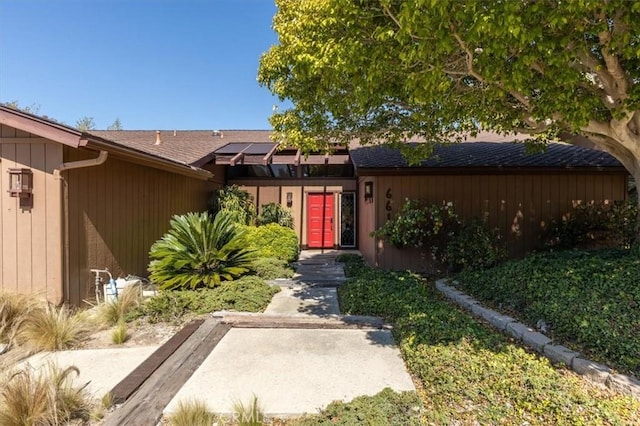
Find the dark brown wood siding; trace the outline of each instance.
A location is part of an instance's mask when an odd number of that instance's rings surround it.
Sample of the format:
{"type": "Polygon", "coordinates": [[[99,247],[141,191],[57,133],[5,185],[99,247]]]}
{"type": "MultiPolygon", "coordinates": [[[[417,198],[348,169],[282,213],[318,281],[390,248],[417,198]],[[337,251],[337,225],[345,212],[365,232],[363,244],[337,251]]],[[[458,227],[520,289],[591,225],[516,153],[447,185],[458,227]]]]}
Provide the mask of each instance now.
{"type": "Polygon", "coordinates": [[[540,246],[542,235],[549,223],[577,203],[608,200],[622,200],[626,198],[627,173],[605,172],[584,173],[568,172],[549,174],[517,174],[390,176],[360,177],[360,187],[366,180],[374,181],[375,224],[370,221],[371,207],[361,203],[360,212],[360,249],[370,263],[389,269],[425,269],[429,264],[422,253],[396,249],[369,236],[370,232],[384,224],[388,217],[393,217],[406,199],[417,199],[436,204],[452,202],[460,216],[467,218],[487,218],[489,225],[500,229],[512,257],[519,257],[540,246]],[[371,254],[371,246],[376,247],[375,254],[371,254]]]}
{"type": "MultiPolygon", "coordinates": [[[[67,299],[74,304],[81,304],[83,300],[91,298],[93,293],[93,276],[89,270],[93,268],[108,268],[115,277],[130,275],[147,276],[148,254],[151,245],[168,230],[170,218],[174,215],[194,211],[205,211],[210,194],[218,185],[214,183],[135,164],[115,158],[109,157],[104,165],[63,171],[67,190],[68,219],[67,226],[69,245],[67,299]]],[[[96,157],[96,153],[89,154],[71,149],[65,149],[65,162],[82,160],[96,157]]]]}

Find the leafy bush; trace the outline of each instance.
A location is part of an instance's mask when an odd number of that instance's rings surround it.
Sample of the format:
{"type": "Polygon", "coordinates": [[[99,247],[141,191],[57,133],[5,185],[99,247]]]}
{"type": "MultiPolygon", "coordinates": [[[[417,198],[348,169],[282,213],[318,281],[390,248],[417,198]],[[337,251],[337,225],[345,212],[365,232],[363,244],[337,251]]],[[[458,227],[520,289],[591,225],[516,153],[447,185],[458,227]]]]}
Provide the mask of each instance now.
{"type": "Polygon", "coordinates": [[[638,376],[640,372],[640,309],[640,287],[637,282],[640,275],[640,246],[630,250],[610,249],[594,252],[574,251],[534,254],[523,260],[513,261],[487,271],[463,273],[458,278],[465,291],[500,308],[508,310],[533,326],[541,319],[550,324],[551,336],[592,357],[638,376]]]}
{"type": "Polygon", "coordinates": [[[275,258],[259,258],[252,264],[252,269],[257,276],[266,280],[271,280],[279,278],[290,278],[294,276],[294,272],[292,268],[289,267],[286,261],[275,258]]]}
{"type": "Polygon", "coordinates": [[[393,219],[388,221],[380,228],[371,234],[388,242],[399,248],[410,247],[426,250],[438,261],[452,269],[474,269],[490,267],[506,258],[506,252],[501,243],[501,238],[498,230],[491,230],[486,227],[485,223],[478,220],[468,222],[460,218],[455,211],[452,203],[445,203],[441,205],[427,205],[415,200],[407,200],[393,219]]]}
{"type": "Polygon", "coordinates": [[[317,415],[309,415],[291,422],[292,426],[341,425],[363,425],[376,426],[399,425],[421,425],[420,419],[422,408],[422,402],[416,392],[404,392],[398,393],[389,388],[386,388],[374,396],[360,396],[347,403],[339,401],[332,402],[317,415]]]}
{"type": "Polygon", "coordinates": [[[271,223],[275,223],[288,228],[294,228],[293,214],[291,210],[284,207],[277,203],[270,203],[262,206],[262,212],[258,216],[256,222],[258,226],[266,225],[271,223]]]}
{"type": "Polygon", "coordinates": [[[248,249],[244,238],[246,231],[234,222],[234,216],[223,211],[218,213],[213,220],[208,213],[192,213],[174,216],[171,221],[171,229],[151,247],[150,254],[151,261],[149,266],[150,280],[158,285],[162,289],[193,289],[201,287],[215,287],[225,280],[231,280],[249,271],[251,263],[256,257],[254,252],[248,249]]]}
{"type": "MultiPolygon", "coordinates": [[[[432,284],[411,273],[374,270],[366,267],[358,270],[339,288],[340,306],[344,313],[362,315],[380,315],[394,322],[394,336],[399,345],[408,369],[417,382],[424,408],[421,424],[523,424],[536,425],[559,424],[633,424],[640,415],[640,402],[630,397],[617,395],[590,385],[573,374],[553,368],[549,362],[513,344],[510,338],[487,328],[464,312],[445,301],[433,288],[432,284]]],[[[347,417],[350,407],[347,403],[343,415],[347,417]]]]}
{"type": "Polygon", "coordinates": [[[546,244],[551,247],[563,248],[586,247],[593,245],[616,246],[624,248],[628,248],[637,241],[638,233],[638,204],[634,199],[620,202],[609,202],[578,204],[570,211],[564,214],[561,219],[553,221],[547,232],[545,239],[546,244]]]}
{"type": "Polygon", "coordinates": [[[441,252],[441,261],[455,270],[473,269],[487,269],[501,262],[507,258],[507,252],[501,242],[502,238],[500,234],[497,230],[491,230],[486,227],[484,223],[478,220],[474,220],[467,222],[463,222],[459,230],[445,245],[441,252]]]}
{"type": "Polygon", "coordinates": [[[257,257],[270,258],[275,258],[291,262],[297,260],[300,251],[297,234],[293,229],[273,223],[257,227],[247,227],[247,239],[249,248],[256,251],[257,257]]]}
{"type": "Polygon", "coordinates": [[[253,225],[256,218],[256,209],[251,195],[236,185],[229,185],[221,188],[215,191],[211,198],[209,211],[212,216],[216,216],[219,212],[224,211],[233,217],[234,222],[246,225],[253,225]]]}
{"type": "Polygon", "coordinates": [[[233,310],[253,312],[260,312],[266,308],[274,294],[280,290],[277,286],[269,286],[263,279],[253,276],[246,276],[234,281],[226,281],[214,288],[203,288],[195,290],[184,290],[162,291],[142,304],[128,319],[145,318],[152,323],[177,321],[188,315],[199,315],[221,310],[233,310]]]}

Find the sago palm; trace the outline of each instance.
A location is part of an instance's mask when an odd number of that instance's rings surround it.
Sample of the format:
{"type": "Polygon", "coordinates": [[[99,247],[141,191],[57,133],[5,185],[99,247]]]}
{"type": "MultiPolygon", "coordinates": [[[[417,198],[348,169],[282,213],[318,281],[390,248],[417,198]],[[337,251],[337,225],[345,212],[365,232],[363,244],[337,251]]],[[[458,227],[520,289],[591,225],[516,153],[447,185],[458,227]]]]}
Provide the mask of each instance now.
{"type": "Polygon", "coordinates": [[[151,247],[150,254],[151,261],[149,267],[150,279],[162,289],[194,289],[200,287],[214,287],[224,280],[232,280],[249,271],[251,264],[255,259],[254,251],[248,250],[244,236],[245,230],[234,221],[233,216],[221,211],[213,218],[207,213],[190,213],[174,216],[171,221],[171,229],[151,247]]]}

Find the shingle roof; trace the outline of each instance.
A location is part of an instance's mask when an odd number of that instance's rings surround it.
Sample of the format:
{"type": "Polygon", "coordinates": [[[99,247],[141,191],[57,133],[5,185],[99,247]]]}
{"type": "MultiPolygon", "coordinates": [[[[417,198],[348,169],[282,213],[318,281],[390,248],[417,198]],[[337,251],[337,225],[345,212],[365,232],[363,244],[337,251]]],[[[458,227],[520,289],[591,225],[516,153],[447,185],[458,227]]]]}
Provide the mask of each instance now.
{"type": "Polygon", "coordinates": [[[227,130],[215,131],[189,130],[160,130],[161,144],[155,145],[157,130],[125,130],[103,131],[91,130],[90,134],[132,149],[184,164],[200,166],[211,156],[214,151],[229,143],[247,142],[260,143],[272,143],[270,138],[271,130],[227,130]]]}
{"type": "Polygon", "coordinates": [[[372,146],[353,149],[350,153],[356,169],[370,168],[385,169],[412,168],[420,169],[429,168],[437,169],[444,168],[525,168],[529,167],[548,168],[607,168],[611,167],[618,168],[623,167],[615,158],[605,152],[561,143],[550,143],[544,153],[527,154],[523,143],[485,142],[463,142],[446,145],[440,145],[436,146],[433,156],[422,161],[419,165],[409,166],[399,150],[384,146],[372,146]]]}

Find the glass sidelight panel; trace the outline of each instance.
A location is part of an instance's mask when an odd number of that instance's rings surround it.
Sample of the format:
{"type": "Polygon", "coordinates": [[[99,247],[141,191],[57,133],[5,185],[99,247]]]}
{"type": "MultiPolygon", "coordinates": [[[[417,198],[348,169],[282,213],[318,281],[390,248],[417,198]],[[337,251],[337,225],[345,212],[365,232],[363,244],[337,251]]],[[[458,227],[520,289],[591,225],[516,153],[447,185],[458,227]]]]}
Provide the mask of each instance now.
{"type": "Polygon", "coordinates": [[[355,209],[356,204],[355,193],[341,193],[341,213],[340,217],[341,223],[341,247],[356,247],[356,225],[355,221],[356,215],[355,209]]]}

